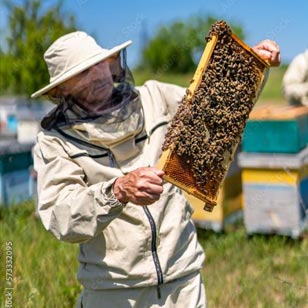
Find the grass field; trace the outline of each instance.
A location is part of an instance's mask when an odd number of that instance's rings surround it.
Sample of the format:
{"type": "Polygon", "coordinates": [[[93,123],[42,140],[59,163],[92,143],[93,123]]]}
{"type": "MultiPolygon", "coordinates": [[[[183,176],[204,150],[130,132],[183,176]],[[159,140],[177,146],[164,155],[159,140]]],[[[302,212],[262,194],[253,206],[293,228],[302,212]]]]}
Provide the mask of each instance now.
{"type": "MultiPolygon", "coordinates": [[[[240,223],[226,228],[225,233],[219,234],[209,231],[198,229],[199,239],[207,254],[207,261],[202,272],[206,287],[208,304],[209,308],[298,308],[308,308],[308,240],[292,240],[288,238],[279,236],[255,236],[247,238],[244,226],[240,223]]],[[[59,242],[44,230],[39,220],[34,216],[34,203],[28,202],[19,206],[6,209],[2,207],[0,213],[0,308],[4,308],[5,292],[8,285],[5,280],[6,262],[6,246],[8,242],[12,242],[13,259],[13,307],[32,308],[69,308],[74,306],[81,288],[76,279],[78,246],[76,245],[59,242]]]]}
{"type": "Polygon", "coordinates": [[[14,259],[14,275],[13,285],[14,289],[13,300],[13,307],[34,308],[55,308],[74,307],[75,301],[81,289],[76,280],[78,246],[65,243],[59,242],[48,233],[45,230],[38,219],[34,216],[34,205],[31,201],[16,207],[8,209],[1,208],[0,221],[0,273],[1,281],[0,290],[1,308],[4,308],[5,289],[6,285],[5,276],[5,265],[6,243],[12,241],[12,248],[14,259]]]}

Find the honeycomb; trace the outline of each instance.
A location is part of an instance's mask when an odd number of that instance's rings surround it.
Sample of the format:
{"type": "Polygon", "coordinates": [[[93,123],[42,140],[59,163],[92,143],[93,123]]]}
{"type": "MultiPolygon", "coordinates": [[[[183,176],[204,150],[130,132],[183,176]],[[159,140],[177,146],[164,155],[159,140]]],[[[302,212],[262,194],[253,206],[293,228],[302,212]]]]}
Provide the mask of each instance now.
{"type": "Polygon", "coordinates": [[[162,148],[162,153],[157,167],[165,171],[164,179],[205,202],[204,210],[212,211],[215,205],[221,185],[232,161],[237,147],[241,140],[242,134],[249,116],[261,89],[268,64],[256,55],[251,48],[238,38],[224,20],[213,24],[206,38],[207,44],[191,83],[168,128],[162,148]]]}

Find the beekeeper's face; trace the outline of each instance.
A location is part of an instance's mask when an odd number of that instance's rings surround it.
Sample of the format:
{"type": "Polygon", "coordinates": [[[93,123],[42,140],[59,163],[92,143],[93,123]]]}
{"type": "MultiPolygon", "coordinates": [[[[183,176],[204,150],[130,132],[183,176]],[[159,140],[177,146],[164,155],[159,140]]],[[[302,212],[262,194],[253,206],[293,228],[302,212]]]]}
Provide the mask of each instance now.
{"type": "Polygon", "coordinates": [[[61,85],[61,91],[64,96],[72,96],[75,100],[78,105],[90,114],[98,114],[105,109],[111,106],[107,105],[110,104],[113,88],[113,80],[109,65],[112,59],[107,59],[95,65],[73,77],[68,80],[61,85]]]}

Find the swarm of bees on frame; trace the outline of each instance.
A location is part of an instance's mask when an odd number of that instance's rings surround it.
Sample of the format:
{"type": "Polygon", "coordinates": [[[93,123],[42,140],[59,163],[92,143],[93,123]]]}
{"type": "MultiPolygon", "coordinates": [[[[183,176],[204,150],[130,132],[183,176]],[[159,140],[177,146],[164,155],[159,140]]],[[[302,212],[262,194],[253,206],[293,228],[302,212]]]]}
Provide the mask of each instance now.
{"type": "Polygon", "coordinates": [[[198,189],[211,198],[215,196],[233,158],[234,150],[241,140],[242,133],[255,102],[262,76],[255,56],[248,52],[231,37],[231,28],[223,21],[219,21],[212,26],[206,38],[208,42],[214,34],[218,39],[200,84],[196,89],[192,96],[187,92],[178,108],[177,112],[168,128],[162,148],[163,152],[170,148],[190,170],[198,189]]]}

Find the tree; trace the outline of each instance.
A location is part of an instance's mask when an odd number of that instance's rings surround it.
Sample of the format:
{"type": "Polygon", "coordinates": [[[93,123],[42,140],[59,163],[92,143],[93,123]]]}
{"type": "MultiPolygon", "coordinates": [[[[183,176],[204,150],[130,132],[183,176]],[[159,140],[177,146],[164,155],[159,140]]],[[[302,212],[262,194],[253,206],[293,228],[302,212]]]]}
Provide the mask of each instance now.
{"type": "MultiPolygon", "coordinates": [[[[157,31],[153,38],[149,42],[142,52],[142,56],[141,67],[149,69],[157,73],[162,72],[171,72],[186,73],[194,70],[204,49],[205,43],[205,36],[213,23],[214,23],[218,20],[212,17],[192,16],[186,21],[178,20],[167,26],[161,26],[157,31]]],[[[231,25],[232,29],[240,38],[244,38],[244,33],[242,27],[237,25],[231,25]]]]}
{"type": "Polygon", "coordinates": [[[12,1],[6,0],[3,3],[8,11],[8,24],[7,47],[7,51],[3,50],[0,54],[0,88],[1,94],[13,93],[16,94],[24,94],[28,95],[49,82],[45,63],[43,59],[43,54],[53,41],[64,34],[76,30],[74,16],[63,13],[63,1],[59,0],[56,4],[45,9],[42,8],[43,1],[37,0],[23,0],[21,5],[12,4],[12,1]]]}

